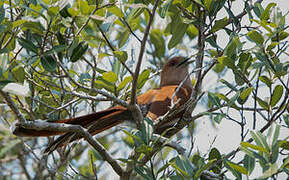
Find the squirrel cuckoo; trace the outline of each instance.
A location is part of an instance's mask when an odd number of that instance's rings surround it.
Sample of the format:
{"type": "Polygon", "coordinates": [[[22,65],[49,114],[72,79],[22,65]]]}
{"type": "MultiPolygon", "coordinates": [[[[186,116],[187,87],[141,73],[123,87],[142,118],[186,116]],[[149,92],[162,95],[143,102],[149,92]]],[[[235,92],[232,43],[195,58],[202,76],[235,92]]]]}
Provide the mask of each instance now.
{"type": "MultiPolygon", "coordinates": [[[[192,84],[189,76],[187,64],[188,59],[179,56],[169,59],[164,65],[161,72],[160,88],[151,89],[137,97],[137,102],[140,107],[146,107],[146,116],[153,120],[155,120],[169,111],[172,97],[174,96],[174,102],[178,102],[177,107],[185,103],[190,97],[192,90],[192,84]],[[176,90],[182,81],[184,81],[180,89],[175,93],[176,90]]],[[[80,125],[88,130],[88,132],[94,135],[119,124],[125,121],[132,121],[133,117],[131,111],[124,107],[120,106],[115,106],[102,111],[74,118],[56,121],[53,123],[63,123],[76,125],[80,125]]],[[[49,153],[53,151],[57,148],[67,144],[82,137],[80,135],[73,133],[63,133],[55,131],[25,129],[25,128],[16,126],[16,127],[12,133],[18,136],[32,136],[36,137],[43,136],[50,136],[61,135],[46,148],[45,152],[49,153]]],[[[183,114],[182,112],[175,115],[169,123],[164,124],[160,123],[159,127],[155,127],[155,133],[160,134],[165,130],[173,126],[183,114]]]]}

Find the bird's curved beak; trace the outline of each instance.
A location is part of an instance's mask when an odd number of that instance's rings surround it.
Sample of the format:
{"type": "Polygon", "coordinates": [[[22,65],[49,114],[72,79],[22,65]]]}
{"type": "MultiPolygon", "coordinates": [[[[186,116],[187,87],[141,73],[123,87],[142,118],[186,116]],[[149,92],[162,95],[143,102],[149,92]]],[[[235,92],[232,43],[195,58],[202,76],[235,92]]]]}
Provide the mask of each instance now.
{"type": "Polygon", "coordinates": [[[189,58],[183,58],[185,59],[176,66],[178,67],[187,66],[190,62],[189,61],[191,57],[187,57],[189,58]]]}

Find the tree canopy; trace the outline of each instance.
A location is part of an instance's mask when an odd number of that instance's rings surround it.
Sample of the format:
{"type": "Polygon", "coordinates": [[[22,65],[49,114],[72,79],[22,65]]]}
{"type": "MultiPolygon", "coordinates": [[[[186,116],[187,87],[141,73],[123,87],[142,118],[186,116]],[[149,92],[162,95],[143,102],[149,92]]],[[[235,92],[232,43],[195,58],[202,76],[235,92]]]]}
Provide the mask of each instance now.
{"type": "Polygon", "coordinates": [[[2,0],[0,4],[0,115],[0,177],[6,179],[104,179],[110,177],[152,179],[224,179],[236,178],[283,179],[289,176],[289,119],[288,32],[288,12],[281,11],[278,3],[256,0],[235,1],[231,0],[94,0],[2,0]],[[134,117],[138,127],[132,127],[126,124],[108,130],[93,137],[84,130],[73,126],[61,130],[80,134],[85,137],[80,141],[59,149],[50,155],[44,154],[43,150],[54,137],[37,138],[33,137],[23,138],[13,135],[9,129],[16,123],[31,128],[56,128],[52,125],[40,123],[47,119],[51,122],[95,112],[110,106],[121,105],[130,99],[130,109],[136,114],[140,113],[135,97],[150,88],[158,87],[160,70],[166,59],[179,55],[190,58],[190,71],[192,78],[193,92],[190,100],[184,108],[191,117],[176,123],[171,139],[153,133],[154,123],[148,118],[134,117]],[[214,143],[217,137],[211,141],[196,135],[202,130],[198,128],[206,120],[209,130],[216,129],[232,134],[238,134],[240,138],[231,142],[221,141],[225,144],[234,144],[229,151],[224,151],[221,146],[214,143]],[[201,142],[208,145],[207,151],[200,151],[199,147],[201,142]],[[227,123],[232,129],[221,128],[227,123]]]}

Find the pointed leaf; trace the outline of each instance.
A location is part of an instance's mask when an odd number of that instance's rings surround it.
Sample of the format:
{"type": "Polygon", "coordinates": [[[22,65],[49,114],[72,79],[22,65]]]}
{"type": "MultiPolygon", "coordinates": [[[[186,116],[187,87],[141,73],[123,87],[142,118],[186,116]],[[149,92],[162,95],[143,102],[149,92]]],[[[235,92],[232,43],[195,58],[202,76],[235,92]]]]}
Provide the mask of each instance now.
{"type": "Polygon", "coordinates": [[[41,57],[41,63],[45,70],[50,71],[48,72],[53,72],[55,71],[57,67],[57,63],[53,56],[49,55],[41,57]]]}
{"type": "Polygon", "coordinates": [[[216,20],[214,25],[211,30],[211,32],[216,32],[221,29],[225,27],[228,23],[228,18],[226,17],[219,20],[216,20]]]}
{"type": "Polygon", "coordinates": [[[269,108],[269,107],[268,103],[257,97],[256,98],[256,99],[259,105],[266,110],[270,109],[269,108]]]}
{"type": "Polygon", "coordinates": [[[263,36],[258,32],[254,30],[251,31],[247,34],[249,38],[257,44],[263,44],[264,40],[263,36]]]}
{"type": "Polygon", "coordinates": [[[269,152],[263,147],[251,144],[248,142],[241,142],[241,146],[246,147],[248,147],[252,149],[264,152],[269,152]]]}
{"type": "Polygon", "coordinates": [[[30,51],[34,52],[36,54],[38,53],[38,49],[32,42],[32,41],[22,38],[19,38],[18,41],[21,46],[27,50],[30,51]]]}
{"type": "Polygon", "coordinates": [[[278,102],[282,96],[283,92],[283,86],[281,85],[277,85],[274,89],[272,96],[272,98],[270,103],[271,107],[274,107],[278,102]]]}
{"type": "Polygon", "coordinates": [[[250,87],[245,89],[241,92],[240,97],[243,101],[244,100],[247,99],[250,94],[254,89],[253,87],[250,87]]]}
{"type": "Polygon", "coordinates": [[[133,79],[132,76],[127,76],[129,77],[125,77],[123,81],[122,79],[122,82],[118,85],[117,90],[117,91],[121,91],[122,89],[126,87],[126,85],[130,83],[132,80],[133,79]]]}
{"type": "Polygon", "coordinates": [[[268,87],[272,87],[271,86],[273,83],[268,77],[264,76],[260,76],[259,79],[261,81],[267,85],[268,87]]]}
{"type": "Polygon", "coordinates": [[[243,167],[237,164],[227,161],[227,163],[230,167],[238,172],[239,172],[246,175],[247,174],[248,174],[247,170],[243,167]]]}
{"type": "Polygon", "coordinates": [[[128,57],[128,55],[126,51],[113,51],[113,53],[117,58],[118,60],[122,62],[126,62],[126,61],[128,57]]]}
{"type": "Polygon", "coordinates": [[[114,72],[110,71],[108,72],[106,72],[102,74],[103,79],[109,82],[114,83],[118,80],[117,76],[114,72]]]}
{"type": "Polygon", "coordinates": [[[70,58],[71,61],[74,62],[78,61],[85,53],[86,52],[88,48],[88,44],[85,42],[83,41],[81,42],[73,49],[72,54],[70,58]]]}
{"type": "Polygon", "coordinates": [[[247,170],[249,176],[251,173],[252,173],[255,167],[255,159],[251,157],[246,154],[243,161],[244,165],[244,166],[247,170]]]}
{"type": "Polygon", "coordinates": [[[164,4],[163,3],[159,9],[159,13],[161,18],[165,18],[167,12],[171,4],[172,0],[167,0],[164,4]]]}

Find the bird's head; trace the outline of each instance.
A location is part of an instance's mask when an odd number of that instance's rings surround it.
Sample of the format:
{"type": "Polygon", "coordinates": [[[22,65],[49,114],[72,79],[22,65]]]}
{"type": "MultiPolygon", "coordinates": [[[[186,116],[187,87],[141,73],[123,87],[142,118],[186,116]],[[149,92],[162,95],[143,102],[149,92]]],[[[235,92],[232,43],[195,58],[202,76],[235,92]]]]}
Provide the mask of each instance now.
{"type": "Polygon", "coordinates": [[[188,68],[188,63],[189,58],[185,58],[180,56],[178,56],[170,59],[165,63],[162,69],[161,76],[161,87],[167,85],[179,85],[185,78],[184,86],[186,86],[191,87],[192,85],[189,75],[188,68]]]}

